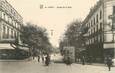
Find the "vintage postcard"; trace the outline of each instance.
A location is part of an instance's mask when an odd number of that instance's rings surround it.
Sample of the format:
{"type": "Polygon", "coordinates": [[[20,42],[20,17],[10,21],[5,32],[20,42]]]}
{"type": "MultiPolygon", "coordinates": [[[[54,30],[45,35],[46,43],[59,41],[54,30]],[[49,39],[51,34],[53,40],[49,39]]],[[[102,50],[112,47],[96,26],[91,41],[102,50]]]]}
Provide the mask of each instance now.
{"type": "Polygon", "coordinates": [[[0,73],[93,73],[115,73],[115,0],[0,0],[0,73]]]}

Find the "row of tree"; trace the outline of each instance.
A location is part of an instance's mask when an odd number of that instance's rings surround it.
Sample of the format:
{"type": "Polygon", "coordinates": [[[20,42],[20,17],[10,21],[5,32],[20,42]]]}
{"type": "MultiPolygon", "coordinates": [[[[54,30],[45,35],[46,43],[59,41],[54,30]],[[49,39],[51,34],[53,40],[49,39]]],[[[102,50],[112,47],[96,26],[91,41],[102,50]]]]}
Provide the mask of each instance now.
{"type": "Polygon", "coordinates": [[[83,48],[83,46],[85,39],[82,34],[83,33],[83,29],[82,28],[81,29],[82,25],[81,21],[77,20],[71,23],[67,26],[67,30],[65,31],[63,39],[60,41],[60,47],[62,54],[63,52],[63,47],[66,46],[71,46],[75,47],[76,51],[82,50],[79,48],[83,48]]]}
{"type": "Polygon", "coordinates": [[[52,48],[50,41],[49,43],[48,33],[47,35],[47,30],[45,28],[39,27],[38,26],[31,23],[27,23],[27,25],[23,26],[22,29],[21,39],[22,43],[26,45],[28,47],[31,54],[36,55],[42,53],[50,53],[52,48]]]}

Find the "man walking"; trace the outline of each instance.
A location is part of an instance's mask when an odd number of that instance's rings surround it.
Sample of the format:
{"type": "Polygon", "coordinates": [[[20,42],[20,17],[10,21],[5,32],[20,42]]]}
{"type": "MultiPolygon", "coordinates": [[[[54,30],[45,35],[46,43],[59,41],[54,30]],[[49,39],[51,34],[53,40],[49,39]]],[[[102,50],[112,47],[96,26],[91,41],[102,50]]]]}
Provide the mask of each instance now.
{"type": "Polygon", "coordinates": [[[44,55],[42,55],[42,61],[44,64],[44,55]]]}
{"type": "Polygon", "coordinates": [[[45,62],[46,66],[49,66],[50,61],[50,57],[48,53],[47,56],[45,58],[45,62]]]}
{"type": "Polygon", "coordinates": [[[109,55],[107,58],[107,61],[106,61],[109,71],[111,70],[112,63],[112,59],[109,55]]]}
{"type": "Polygon", "coordinates": [[[40,55],[38,55],[38,62],[40,62],[40,55]]]}
{"type": "Polygon", "coordinates": [[[82,65],[85,65],[85,57],[83,55],[81,59],[82,65]]]}

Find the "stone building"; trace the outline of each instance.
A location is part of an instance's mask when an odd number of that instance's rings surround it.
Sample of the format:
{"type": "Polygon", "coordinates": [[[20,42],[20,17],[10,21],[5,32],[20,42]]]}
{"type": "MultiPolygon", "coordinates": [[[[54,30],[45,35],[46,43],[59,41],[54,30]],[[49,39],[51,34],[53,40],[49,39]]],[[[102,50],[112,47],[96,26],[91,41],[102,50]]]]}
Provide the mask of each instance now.
{"type": "Polygon", "coordinates": [[[20,38],[20,31],[23,24],[23,19],[17,11],[5,0],[0,0],[0,47],[1,49],[6,48],[11,48],[10,44],[8,44],[14,42],[16,38],[20,38]]]}
{"type": "Polygon", "coordinates": [[[114,28],[115,24],[115,16],[114,18],[115,12],[115,0],[99,0],[96,5],[93,5],[95,6],[91,8],[89,13],[86,17],[83,22],[83,25],[81,26],[88,28],[87,31],[88,32],[86,32],[82,35],[87,37],[87,40],[85,41],[85,45],[87,52],[88,55],[91,56],[89,55],[93,56],[94,60],[94,61],[98,62],[102,62],[106,56],[110,55],[111,57],[115,58],[115,32],[114,28]]]}

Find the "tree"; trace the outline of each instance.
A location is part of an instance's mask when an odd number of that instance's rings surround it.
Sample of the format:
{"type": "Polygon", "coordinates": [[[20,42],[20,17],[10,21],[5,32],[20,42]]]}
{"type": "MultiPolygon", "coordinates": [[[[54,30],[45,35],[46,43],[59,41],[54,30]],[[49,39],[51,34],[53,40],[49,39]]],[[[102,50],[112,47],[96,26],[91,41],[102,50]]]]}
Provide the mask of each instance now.
{"type": "Polygon", "coordinates": [[[66,29],[64,36],[62,41],[61,39],[60,45],[60,49],[62,56],[63,54],[63,47],[66,46],[71,46],[75,47],[75,54],[78,55],[78,52],[79,54],[81,47],[82,49],[82,43],[84,42],[84,38],[82,36],[82,28],[81,30],[82,25],[81,21],[77,20],[71,23],[67,26],[67,31],[66,29]]]}
{"type": "Polygon", "coordinates": [[[67,31],[65,33],[65,38],[69,39],[68,40],[68,44],[71,46],[79,47],[78,46],[80,45],[80,41],[78,44],[80,34],[81,32],[81,21],[80,21],[76,20],[78,21],[72,22],[69,26],[68,24],[67,31]]]}
{"type": "Polygon", "coordinates": [[[27,25],[25,26],[23,26],[23,31],[21,37],[22,42],[27,45],[28,45],[29,49],[32,55],[33,54],[39,53],[39,51],[44,51],[45,49],[45,51],[50,49],[51,48],[51,44],[50,44],[48,36],[45,28],[39,27],[31,23],[27,23],[27,25]]]}

